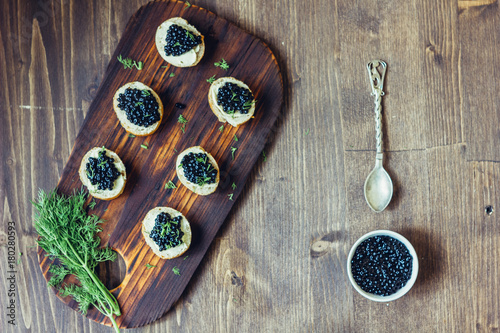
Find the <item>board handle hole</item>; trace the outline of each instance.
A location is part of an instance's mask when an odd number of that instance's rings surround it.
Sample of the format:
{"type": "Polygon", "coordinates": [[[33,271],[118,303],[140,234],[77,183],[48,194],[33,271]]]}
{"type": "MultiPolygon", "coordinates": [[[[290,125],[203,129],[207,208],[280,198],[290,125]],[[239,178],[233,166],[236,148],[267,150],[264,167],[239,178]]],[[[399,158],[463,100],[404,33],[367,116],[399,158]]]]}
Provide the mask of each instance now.
{"type": "Polygon", "coordinates": [[[95,270],[96,274],[99,278],[109,290],[113,290],[119,286],[125,277],[126,273],[126,264],[122,256],[118,252],[114,251],[117,255],[116,260],[114,261],[107,261],[99,263],[95,270]]]}

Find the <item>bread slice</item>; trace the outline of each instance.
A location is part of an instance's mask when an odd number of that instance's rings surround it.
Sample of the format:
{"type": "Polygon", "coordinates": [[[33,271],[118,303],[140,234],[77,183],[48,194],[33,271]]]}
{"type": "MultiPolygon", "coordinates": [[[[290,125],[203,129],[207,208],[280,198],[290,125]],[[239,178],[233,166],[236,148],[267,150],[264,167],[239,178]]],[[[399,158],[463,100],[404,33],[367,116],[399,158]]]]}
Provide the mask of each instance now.
{"type": "Polygon", "coordinates": [[[97,185],[93,185],[90,181],[87,176],[86,169],[86,165],[90,157],[98,158],[99,154],[99,151],[103,149],[102,147],[94,147],[86,153],[82,159],[79,170],[80,179],[84,186],[88,188],[90,194],[94,197],[98,199],[105,200],[111,200],[117,198],[124,190],[126,183],[127,178],[126,175],[126,170],[125,166],[117,154],[114,152],[105,148],[106,156],[113,158],[115,166],[120,174],[114,182],[112,190],[99,190],[97,185]]]}
{"type": "Polygon", "coordinates": [[[156,207],[149,211],[142,222],[142,233],[145,239],[146,243],[156,255],[163,259],[172,259],[180,256],[187,251],[191,244],[192,234],[189,222],[180,212],[172,208],[166,207],[156,207]],[[149,235],[155,224],[155,220],[158,214],[163,212],[169,214],[173,218],[181,215],[181,229],[184,234],[182,238],[182,243],[175,247],[161,251],[158,245],[151,239],[149,235]]]}
{"type": "Polygon", "coordinates": [[[251,91],[251,89],[243,82],[232,77],[222,77],[213,82],[210,87],[208,95],[208,99],[210,107],[219,120],[219,121],[224,123],[227,122],[232,126],[237,127],[242,124],[246,122],[252,118],[255,111],[255,103],[253,103],[249,110],[247,114],[243,114],[238,112],[232,115],[225,113],[220,105],[218,104],[217,99],[218,90],[223,87],[226,83],[230,82],[247,89],[251,91]]]}
{"type": "Polygon", "coordinates": [[[195,193],[201,195],[209,195],[215,191],[219,183],[220,177],[220,173],[218,165],[216,161],[211,154],[207,152],[200,146],[194,146],[185,150],[178,155],[176,162],[176,169],[177,175],[182,184],[195,193]],[[202,186],[191,182],[185,177],[183,168],[179,167],[182,161],[183,157],[191,152],[194,153],[203,153],[207,155],[212,166],[217,170],[217,174],[215,183],[211,184],[206,184],[202,186]]]}
{"type": "Polygon", "coordinates": [[[180,17],[174,17],[163,22],[157,29],[155,41],[158,51],[163,59],[174,66],[179,67],[191,67],[197,65],[204,55],[205,49],[204,37],[195,27],[191,25],[184,19],[180,17]],[[201,44],[198,45],[193,49],[179,56],[167,56],[165,52],[166,38],[169,27],[174,24],[175,24],[187,30],[194,35],[201,36],[201,44]]]}
{"type": "Polygon", "coordinates": [[[140,82],[136,81],[134,82],[130,82],[124,85],[117,90],[113,98],[113,107],[116,114],[123,128],[128,132],[137,136],[145,136],[153,134],[159,127],[161,123],[163,116],[163,105],[160,98],[155,91],[148,86],[140,82]],[[153,96],[156,100],[159,106],[158,111],[160,114],[160,120],[153,124],[147,127],[139,126],[132,123],[127,119],[126,112],[118,107],[118,98],[120,94],[124,93],[127,88],[143,90],[147,89],[151,91],[153,96]]]}

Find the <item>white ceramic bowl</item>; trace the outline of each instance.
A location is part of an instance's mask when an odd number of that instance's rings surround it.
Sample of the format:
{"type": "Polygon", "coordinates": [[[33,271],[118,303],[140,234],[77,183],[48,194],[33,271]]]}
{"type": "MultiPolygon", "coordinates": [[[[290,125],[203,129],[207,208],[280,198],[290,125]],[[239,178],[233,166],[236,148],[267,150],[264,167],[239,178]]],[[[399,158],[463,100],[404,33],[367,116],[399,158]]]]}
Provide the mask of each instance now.
{"type": "Polygon", "coordinates": [[[349,253],[347,261],[347,270],[349,279],[354,288],[363,296],[373,301],[382,302],[387,302],[395,300],[406,294],[411,289],[415,282],[418,274],[418,268],[419,268],[417,255],[411,243],[404,237],[396,232],[385,230],[377,230],[368,233],[359,238],[352,247],[349,253]],[[405,286],[400,289],[395,293],[388,296],[381,296],[365,292],[354,280],[351,269],[351,261],[357,248],[361,242],[371,237],[378,236],[385,236],[383,235],[392,237],[400,241],[408,248],[409,252],[413,259],[412,262],[412,274],[405,286]]]}

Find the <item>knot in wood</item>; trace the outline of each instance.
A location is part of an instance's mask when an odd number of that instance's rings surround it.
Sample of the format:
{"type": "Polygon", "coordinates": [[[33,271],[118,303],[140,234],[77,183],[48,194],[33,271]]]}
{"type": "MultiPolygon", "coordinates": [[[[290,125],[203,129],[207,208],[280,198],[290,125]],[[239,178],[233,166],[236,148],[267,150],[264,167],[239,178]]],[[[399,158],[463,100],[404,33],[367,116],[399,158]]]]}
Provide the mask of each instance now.
{"type": "Polygon", "coordinates": [[[312,243],[310,250],[312,258],[313,257],[318,257],[322,256],[327,253],[330,248],[331,248],[332,242],[324,240],[319,240],[312,243]]]}

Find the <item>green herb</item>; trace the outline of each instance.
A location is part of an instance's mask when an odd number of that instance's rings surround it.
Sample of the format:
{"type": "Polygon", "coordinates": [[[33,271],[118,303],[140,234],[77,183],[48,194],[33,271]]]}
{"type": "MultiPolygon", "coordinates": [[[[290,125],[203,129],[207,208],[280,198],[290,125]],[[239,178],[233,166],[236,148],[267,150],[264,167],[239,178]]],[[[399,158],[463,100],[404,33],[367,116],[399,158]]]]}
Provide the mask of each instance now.
{"type": "Polygon", "coordinates": [[[181,275],[180,272],[179,268],[176,266],[175,265],[172,269],[173,273],[176,275],[181,275]]]}
{"type": "Polygon", "coordinates": [[[178,152],[174,147],[173,150],[177,153],[178,152]]]}
{"type": "Polygon", "coordinates": [[[105,209],[103,210],[106,211],[109,209],[107,208],[105,209]]]}
{"type": "Polygon", "coordinates": [[[124,69],[133,69],[133,67],[135,67],[139,70],[141,70],[143,69],[143,65],[142,61],[136,62],[136,61],[129,58],[122,59],[121,53],[117,58],[118,61],[124,65],[124,69]]]}
{"type": "Polygon", "coordinates": [[[185,1],[185,7],[182,9],[185,10],[190,7],[191,7],[191,3],[190,3],[187,1],[185,1]]]}
{"type": "Polygon", "coordinates": [[[147,264],[145,265],[147,269],[153,268],[157,267],[154,265],[147,264]]]}
{"type": "Polygon", "coordinates": [[[95,209],[94,208],[96,204],[96,203],[94,200],[90,203],[89,203],[88,207],[91,209],[95,209]]]}
{"type": "Polygon", "coordinates": [[[174,47],[181,46],[180,42],[176,42],[173,46],[174,47]]]}
{"type": "Polygon", "coordinates": [[[94,170],[92,166],[90,166],[90,168],[86,170],[87,177],[90,178],[88,179],[94,178],[95,175],[94,170]]]}
{"type": "Polygon", "coordinates": [[[214,75],[205,81],[209,82],[208,83],[212,84],[216,79],[215,80],[215,75],[214,75]]]}
{"type": "Polygon", "coordinates": [[[173,189],[177,188],[175,184],[172,181],[168,181],[165,185],[165,189],[173,189]]]}
{"type": "Polygon", "coordinates": [[[161,66],[161,68],[168,68],[170,66],[166,65],[165,66],[161,66]]]}
{"type": "Polygon", "coordinates": [[[210,181],[211,177],[207,176],[205,177],[197,177],[197,182],[198,186],[202,187],[203,186],[209,181],[210,181]]]}
{"type": "Polygon", "coordinates": [[[21,252],[19,252],[19,259],[17,260],[17,264],[18,266],[21,262],[22,260],[21,256],[22,258],[23,253],[21,252]]]}
{"type": "Polygon", "coordinates": [[[215,61],[214,66],[219,67],[222,69],[227,70],[229,69],[229,65],[228,64],[224,58],[222,58],[220,62],[216,62],[215,61]]]}
{"type": "Polygon", "coordinates": [[[233,110],[229,110],[226,112],[228,115],[232,115],[233,119],[235,115],[235,111],[233,110]]]}
{"type": "Polygon", "coordinates": [[[107,161],[106,160],[102,160],[98,165],[98,167],[104,167],[107,163],[107,161]]]}
{"type": "Polygon", "coordinates": [[[237,143],[238,139],[238,138],[235,134],[234,136],[234,139],[237,143]]]}
{"type": "Polygon", "coordinates": [[[151,94],[148,90],[144,89],[146,90],[142,90],[141,92],[143,96],[150,96],[151,94]]]}
{"type": "Polygon", "coordinates": [[[183,259],[184,260],[186,260],[189,256],[190,255],[186,255],[183,259]]]}
{"type": "Polygon", "coordinates": [[[223,132],[224,128],[224,125],[221,125],[219,129],[220,132],[223,132]]]}
{"type": "Polygon", "coordinates": [[[209,156],[205,155],[205,158],[201,157],[197,157],[196,160],[197,162],[202,163],[203,163],[203,164],[207,162],[208,157],[209,156]]]}
{"type": "Polygon", "coordinates": [[[184,134],[185,133],[185,129],[186,125],[188,122],[188,121],[182,114],[180,115],[179,115],[178,119],[178,123],[179,123],[183,124],[181,128],[181,130],[184,134]]]}
{"type": "Polygon", "coordinates": [[[181,162],[178,167],[179,168],[181,168],[183,165],[181,162]]]}
{"type": "Polygon", "coordinates": [[[308,135],[309,133],[309,129],[307,129],[305,133],[305,135],[308,135]]]}
{"type": "Polygon", "coordinates": [[[110,319],[116,332],[120,332],[114,317],[120,316],[121,312],[117,300],[97,277],[94,271],[95,267],[101,262],[116,259],[116,254],[109,248],[99,248],[100,239],[95,235],[102,230],[98,225],[103,222],[95,215],[88,216],[84,206],[87,196],[83,190],[74,192],[71,196],[58,195],[55,189],[47,194],[41,189],[38,196],[38,202],[32,202],[37,211],[34,220],[36,230],[39,235],[38,244],[52,259],[57,259],[60,265],[52,264],[49,271],[52,275],[48,284],[59,289],[61,297],[71,296],[79,305],[79,309],[85,316],[90,304],[110,319]],[[78,279],[79,283],[61,286],[64,279],[70,273],[78,279]]]}
{"type": "Polygon", "coordinates": [[[137,102],[136,101],[135,106],[143,105],[143,103],[141,102],[137,102]]]}
{"type": "Polygon", "coordinates": [[[129,134],[128,136],[132,138],[137,137],[133,134],[129,134]]]}
{"type": "Polygon", "coordinates": [[[233,190],[235,190],[237,186],[233,181],[232,185],[231,185],[233,190]]]}
{"type": "Polygon", "coordinates": [[[235,92],[231,91],[232,93],[231,101],[233,101],[236,96],[237,98],[237,94],[235,92]]]}
{"type": "Polygon", "coordinates": [[[169,74],[169,77],[175,77],[175,72],[174,74],[173,72],[169,74]]]}
{"type": "Polygon", "coordinates": [[[193,34],[186,30],[186,34],[188,38],[189,37],[192,41],[195,41],[195,38],[193,34]]]}
{"type": "Polygon", "coordinates": [[[233,194],[235,193],[230,193],[232,194],[228,194],[229,200],[233,201],[233,194]]]}
{"type": "Polygon", "coordinates": [[[141,147],[144,149],[148,149],[147,143],[145,144],[141,144],[141,147]]]}
{"type": "Polygon", "coordinates": [[[234,155],[236,151],[238,148],[234,147],[231,147],[231,152],[233,160],[235,159],[234,155]]]}
{"type": "Polygon", "coordinates": [[[257,101],[258,100],[254,100],[250,101],[246,101],[243,105],[243,109],[246,110],[250,109],[252,105],[256,103],[257,101]]]}
{"type": "Polygon", "coordinates": [[[266,151],[262,151],[263,158],[263,162],[266,162],[267,158],[265,152],[266,151]]]}

